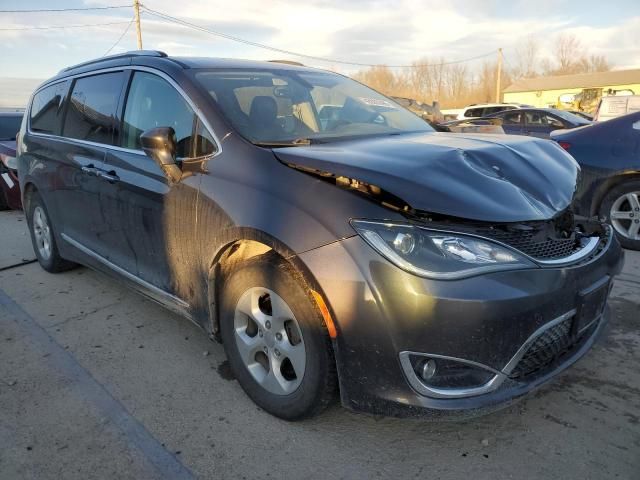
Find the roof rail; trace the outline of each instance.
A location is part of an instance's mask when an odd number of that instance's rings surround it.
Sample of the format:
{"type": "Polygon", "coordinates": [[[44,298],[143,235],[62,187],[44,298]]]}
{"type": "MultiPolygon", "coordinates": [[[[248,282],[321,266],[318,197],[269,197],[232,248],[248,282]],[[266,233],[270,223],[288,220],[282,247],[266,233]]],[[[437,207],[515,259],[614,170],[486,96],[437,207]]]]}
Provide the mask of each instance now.
{"type": "Polygon", "coordinates": [[[68,71],[96,63],[98,63],[109,60],[116,59],[139,56],[162,57],[167,57],[167,54],[165,52],[157,50],[136,50],[130,51],[124,53],[107,56],[102,57],[84,62],[62,69],[59,73],[67,72],[68,71]]]}
{"type": "Polygon", "coordinates": [[[305,66],[305,65],[299,62],[291,60],[277,59],[273,59],[275,60],[268,60],[268,62],[273,63],[278,63],[296,66],[305,66]]]}

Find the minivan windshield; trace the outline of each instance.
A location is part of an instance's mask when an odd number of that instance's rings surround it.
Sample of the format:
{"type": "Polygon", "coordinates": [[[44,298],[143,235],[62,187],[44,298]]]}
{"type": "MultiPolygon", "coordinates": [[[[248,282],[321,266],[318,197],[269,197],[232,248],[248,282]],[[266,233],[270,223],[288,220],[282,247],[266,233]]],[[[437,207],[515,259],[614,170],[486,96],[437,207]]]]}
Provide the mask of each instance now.
{"type": "Polygon", "coordinates": [[[433,131],[427,123],[392,100],[357,82],[343,76],[327,72],[280,70],[225,69],[221,70],[200,70],[194,75],[198,82],[204,87],[219,106],[222,113],[231,124],[243,137],[256,144],[269,145],[299,145],[362,137],[433,131]]]}

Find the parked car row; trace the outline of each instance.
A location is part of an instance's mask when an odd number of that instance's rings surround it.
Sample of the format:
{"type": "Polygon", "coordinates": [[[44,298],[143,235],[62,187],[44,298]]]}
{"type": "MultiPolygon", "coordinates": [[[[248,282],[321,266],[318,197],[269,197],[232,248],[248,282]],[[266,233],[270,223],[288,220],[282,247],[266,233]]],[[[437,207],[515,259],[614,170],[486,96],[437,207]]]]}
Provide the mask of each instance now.
{"type": "Polygon", "coordinates": [[[588,352],[608,321],[607,299],[613,278],[621,271],[623,253],[611,227],[594,218],[576,215],[570,210],[580,167],[567,151],[551,141],[514,135],[494,136],[435,132],[427,123],[388,98],[342,75],[294,65],[204,58],[171,58],[161,52],[137,51],[72,66],[43,84],[32,96],[17,142],[18,175],[34,250],[42,268],[57,273],[80,263],[108,273],[193,321],[222,343],[239,386],[265,411],[289,420],[316,414],[338,396],[347,408],[386,415],[462,415],[493,410],[549,381],[588,352]]]}
{"type": "Polygon", "coordinates": [[[443,122],[459,121],[476,119],[504,111],[509,110],[523,108],[532,108],[531,105],[516,103],[488,103],[484,104],[471,104],[463,108],[441,110],[443,117],[443,122]]]}
{"type": "Polygon", "coordinates": [[[574,157],[581,167],[582,173],[577,186],[573,209],[575,213],[588,216],[598,216],[612,225],[622,245],[630,249],[640,250],[640,112],[626,114],[629,105],[633,105],[633,97],[603,97],[599,113],[609,112],[611,116],[618,107],[618,115],[611,119],[600,117],[601,122],[593,122],[570,112],[549,108],[522,108],[507,110],[480,118],[442,124],[452,131],[458,131],[468,125],[475,126],[477,132],[492,132],[483,127],[500,128],[505,134],[533,136],[555,140],[574,157]]]}
{"type": "Polygon", "coordinates": [[[582,173],[579,178],[573,208],[575,213],[588,216],[598,216],[613,226],[621,244],[629,249],[640,250],[640,111],[604,122],[591,124],[583,127],[570,130],[559,130],[551,133],[551,138],[572,155],[580,165],[582,173]]]}
{"type": "Polygon", "coordinates": [[[591,122],[580,116],[565,111],[548,108],[520,108],[500,111],[483,117],[443,123],[443,126],[449,127],[463,125],[479,125],[496,124],[497,119],[504,133],[516,135],[526,135],[544,138],[549,138],[552,131],[560,129],[568,129],[590,124],[591,122]]]}
{"type": "Polygon", "coordinates": [[[15,111],[11,112],[0,112],[0,210],[8,209],[17,209],[21,208],[21,204],[19,184],[17,174],[16,149],[16,137],[21,125],[23,115],[23,111],[15,111]]]}

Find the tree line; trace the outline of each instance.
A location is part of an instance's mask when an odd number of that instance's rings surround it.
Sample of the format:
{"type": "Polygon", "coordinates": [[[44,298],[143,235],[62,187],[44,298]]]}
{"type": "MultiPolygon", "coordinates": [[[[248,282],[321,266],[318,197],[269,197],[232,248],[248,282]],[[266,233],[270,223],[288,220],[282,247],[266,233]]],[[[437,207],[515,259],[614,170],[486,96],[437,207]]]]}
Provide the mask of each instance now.
{"type": "MultiPolygon", "coordinates": [[[[375,66],[355,73],[354,78],[387,95],[411,98],[426,103],[438,101],[441,108],[457,108],[473,103],[495,102],[497,72],[497,60],[485,61],[473,68],[469,64],[459,63],[448,63],[445,58],[434,58],[424,57],[412,63],[412,67],[395,71],[384,65],[375,66]]],[[[551,55],[542,57],[540,44],[533,36],[525,37],[515,48],[515,64],[502,63],[501,84],[503,89],[518,79],[542,76],[608,71],[612,67],[604,56],[591,54],[575,35],[563,33],[556,36],[552,42],[551,55]]]]}

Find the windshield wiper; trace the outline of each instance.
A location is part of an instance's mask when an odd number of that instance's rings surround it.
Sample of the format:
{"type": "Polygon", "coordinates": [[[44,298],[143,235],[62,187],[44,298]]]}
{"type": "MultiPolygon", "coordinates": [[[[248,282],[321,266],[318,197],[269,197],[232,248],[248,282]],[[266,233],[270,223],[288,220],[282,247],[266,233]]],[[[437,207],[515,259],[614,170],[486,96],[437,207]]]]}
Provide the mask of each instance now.
{"type": "Polygon", "coordinates": [[[310,145],[313,143],[312,139],[306,138],[298,138],[293,140],[287,140],[261,141],[253,142],[256,146],[271,147],[276,147],[299,146],[305,146],[310,145]]]}

